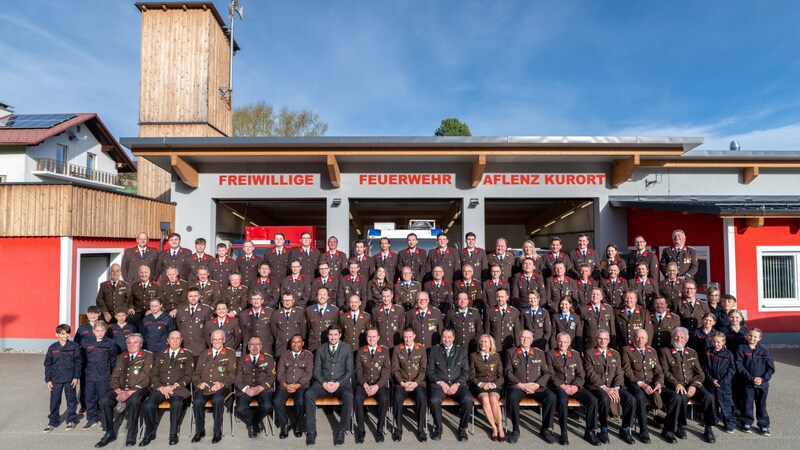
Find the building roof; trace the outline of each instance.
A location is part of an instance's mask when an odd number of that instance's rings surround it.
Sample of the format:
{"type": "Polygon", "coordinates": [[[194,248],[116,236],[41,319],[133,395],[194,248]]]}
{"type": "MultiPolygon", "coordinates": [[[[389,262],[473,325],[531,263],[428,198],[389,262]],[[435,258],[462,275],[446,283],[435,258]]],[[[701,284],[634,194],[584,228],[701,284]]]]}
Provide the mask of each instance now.
{"type": "MultiPolygon", "coordinates": [[[[73,117],[49,127],[35,128],[11,128],[0,126],[0,146],[33,146],[38,145],[51,138],[65,132],[76,125],[85,125],[99,141],[103,151],[117,163],[119,172],[136,172],[136,166],[98,116],[94,113],[67,114],[73,117]]],[[[12,115],[9,121],[16,116],[12,115]]]]}
{"type": "MultiPolygon", "coordinates": [[[[156,10],[181,9],[185,11],[189,9],[197,9],[210,10],[212,14],[230,42],[230,29],[221,16],[212,1],[205,1],[203,2],[138,2],[134,4],[141,12],[145,12],[149,10],[156,10]]],[[[234,39],[234,51],[237,52],[241,49],[234,39]]]]}
{"type": "Polygon", "coordinates": [[[800,217],[800,197],[775,196],[634,196],[610,196],[609,203],[615,207],[669,211],[712,214],[727,217],[800,217]]]}

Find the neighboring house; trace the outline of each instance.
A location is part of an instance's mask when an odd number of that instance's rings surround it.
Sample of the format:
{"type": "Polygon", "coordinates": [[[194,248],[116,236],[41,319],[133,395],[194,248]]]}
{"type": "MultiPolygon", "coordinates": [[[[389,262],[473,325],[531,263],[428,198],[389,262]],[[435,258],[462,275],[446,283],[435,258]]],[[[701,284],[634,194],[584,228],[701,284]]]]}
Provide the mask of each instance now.
{"type": "Polygon", "coordinates": [[[0,102],[0,182],[15,183],[68,183],[91,187],[122,189],[123,185],[118,173],[137,171],[135,165],[97,115],[92,113],[40,114],[14,114],[12,108],[0,102]]]}

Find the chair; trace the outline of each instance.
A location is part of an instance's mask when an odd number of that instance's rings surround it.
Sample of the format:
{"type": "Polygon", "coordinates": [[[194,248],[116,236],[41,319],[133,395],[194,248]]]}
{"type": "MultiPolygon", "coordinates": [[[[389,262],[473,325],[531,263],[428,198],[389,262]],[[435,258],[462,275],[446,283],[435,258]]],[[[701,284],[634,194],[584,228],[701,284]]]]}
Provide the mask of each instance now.
{"type": "MultiPolygon", "coordinates": [[[[233,392],[232,388],[229,388],[228,392],[225,396],[224,401],[224,407],[229,411],[230,415],[230,424],[231,436],[233,436],[233,430],[234,426],[233,419],[233,392]]],[[[193,413],[192,415],[190,425],[190,436],[194,435],[193,430],[194,422],[195,418],[193,413]]],[[[204,406],[204,410],[206,411],[212,408],[212,400],[207,400],[204,406]]],[[[191,390],[192,396],[192,402],[194,397],[194,387],[193,385],[191,390]]],[[[223,433],[224,431],[224,427],[222,427],[223,433]]],[[[220,420],[224,420],[224,417],[220,420]]]]}
{"type": "MultiPolygon", "coordinates": [[[[261,421],[261,425],[264,430],[264,436],[274,436],[274,406],[272,409],[273,420],[266,422],[266,417],[270,416],[268,414],[261,421]],[[269,435],[267,432],[267,422],[269,426],[269,435]]],[[[235,436],[234,435],[234,429],[233,425],[234,421],[238,423],[240,421],[238,417],[236,417],[235,411],[235,407],[231,407],[229,410],[231,425],[231,437],[235,436]]],[[[258,407],[258,403],[255,399],[250,401],[249,408],[258,407]]]]}

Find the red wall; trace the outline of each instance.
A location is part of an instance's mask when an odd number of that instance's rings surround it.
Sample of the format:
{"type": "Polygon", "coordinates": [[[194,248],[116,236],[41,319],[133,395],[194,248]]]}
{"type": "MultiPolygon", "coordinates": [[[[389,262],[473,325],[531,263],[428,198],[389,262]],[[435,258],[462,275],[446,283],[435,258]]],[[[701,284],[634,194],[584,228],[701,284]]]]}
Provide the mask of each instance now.
{"type": "Polygon", "coordinates": [[[758,301],[757,259],[756,246],[800,246],[800,222],[796,219],[766,219],[763,228],[744,228],[743,220],[737,219],[735,223],[735,238],[737,302],[738,308],[747,310],[747,326],[752,327],[758,327],[765,331],[778,332],[795,332],[800,331],[800,312],[760,312],[758,301]]]}
{"type": "Polygon", "coordinates": [[[2,290],[0,297],[0,338],[51,338],[55,341],[55,328],[58,324],[59,314],[60,256],[60,237],[19,238],[0,238],[0,283],[2,290]]]}
{"type": "Polygon", "coordinates": [[[723,292],[725,292],[725,262],[723,220],[719,217],[710,215],[634,209],[629,209],[627,215],[628,245],[632,245],[634,238],[638,235],[643,235],[650,247],[672,246],[672,231],[679,228],[683,230],[687,236],[686,246],[709,246],[709,258],[710,280],[719,284],[723,292]]]}

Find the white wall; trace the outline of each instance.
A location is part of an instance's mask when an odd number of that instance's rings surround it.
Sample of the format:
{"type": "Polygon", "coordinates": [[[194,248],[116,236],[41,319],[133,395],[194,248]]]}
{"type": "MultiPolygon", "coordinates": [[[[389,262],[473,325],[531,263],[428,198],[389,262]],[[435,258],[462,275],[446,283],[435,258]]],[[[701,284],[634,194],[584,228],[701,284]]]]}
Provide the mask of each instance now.
{"type": "Polygon", "coordinates": [[[23,182],[27,181],[26,176],[26,163],[25,148],[21,146],[18,147],[15,146],[11,147],[3,147],[0,151],[0,175],[4,175],[6,178],[6,182],[23,182]]]}
{"type": "MultiPolygon", "coordinates": [[[[28,147],[27,156],[27,164],[28,172],[35,170],[36,164],[34,160],[39,158],[56,159],[57,144],[64,145],[68,147],[66,162],[83,167],[87,166],[87,153],[95,154],[95,170],[117,174],[115,163],[112,158],[103,152],[100,144],[93,134],[88,130],[86,126],[82,124],[80,133],[77,126],[47,140],[40,145],[28,147]],[[70,141],[68,136],[71,131],[79,139],[70,141]]],[[[40,181],[37,176],[27,181],[40,181]]]]}

